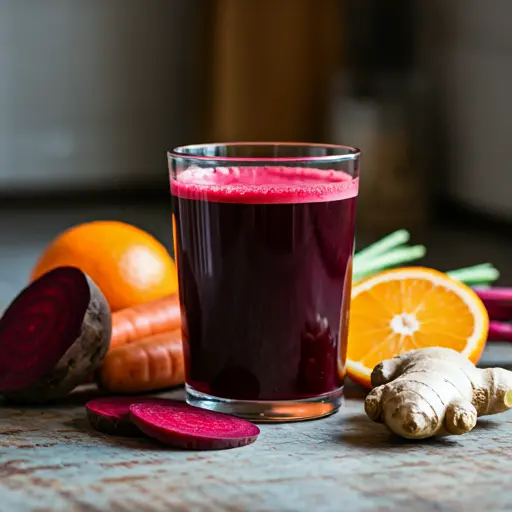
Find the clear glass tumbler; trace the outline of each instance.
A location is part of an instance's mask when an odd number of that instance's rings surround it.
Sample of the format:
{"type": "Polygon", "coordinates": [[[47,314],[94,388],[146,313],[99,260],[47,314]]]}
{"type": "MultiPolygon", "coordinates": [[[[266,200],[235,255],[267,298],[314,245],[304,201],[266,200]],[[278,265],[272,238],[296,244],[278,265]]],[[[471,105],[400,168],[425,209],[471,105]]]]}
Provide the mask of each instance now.
{"type": "Polygon", "coordinates": [[[354,231],[360,152],[354,148],[332,145],[287,143],[232,143],[183,146],[169,153],[175,255],[178,271],[186,372],[187,401],[196,406],[237,415],[256,421],[292,421],[325,416],[337,411],[342,401],[351,285],[354,231]]]}

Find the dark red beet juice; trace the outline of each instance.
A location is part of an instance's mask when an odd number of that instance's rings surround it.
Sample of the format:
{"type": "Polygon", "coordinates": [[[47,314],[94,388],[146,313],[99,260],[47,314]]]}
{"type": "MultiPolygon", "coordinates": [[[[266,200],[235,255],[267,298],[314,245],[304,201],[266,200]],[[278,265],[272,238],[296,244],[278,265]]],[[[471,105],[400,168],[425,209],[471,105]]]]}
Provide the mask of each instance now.
{"type": "Polygon", "coordinates": [[[171,181],[175,246],[179,277],[185,349],[187,384],[195,390],[215,397],[244,400],[293,400],[314,397],[339,389],[343,384],[350,295],[355,213],[358,180],[342,172],[286,167],[189,168],[171,181]]]}

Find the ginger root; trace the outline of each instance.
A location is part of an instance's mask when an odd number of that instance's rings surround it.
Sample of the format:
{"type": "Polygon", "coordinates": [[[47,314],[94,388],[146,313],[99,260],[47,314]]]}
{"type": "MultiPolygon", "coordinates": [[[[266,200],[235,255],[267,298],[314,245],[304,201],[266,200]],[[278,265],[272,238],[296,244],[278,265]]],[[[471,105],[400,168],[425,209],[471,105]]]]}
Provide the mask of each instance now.
{"type": "Polygon", "coordinates": [[[407,439],[420,439],[433,436],[450,435],[460,435],[473,429],[479,416],[495,414],[512,408],[512,372],[501,368],[478,369],[466,357],[451,349],[436,347],[414,350],[381,362],[373,370],[371,380],[374,388],[367,396],[365,402],[365,412],[371,420],[385,424],[394,433],[407,439]]]}

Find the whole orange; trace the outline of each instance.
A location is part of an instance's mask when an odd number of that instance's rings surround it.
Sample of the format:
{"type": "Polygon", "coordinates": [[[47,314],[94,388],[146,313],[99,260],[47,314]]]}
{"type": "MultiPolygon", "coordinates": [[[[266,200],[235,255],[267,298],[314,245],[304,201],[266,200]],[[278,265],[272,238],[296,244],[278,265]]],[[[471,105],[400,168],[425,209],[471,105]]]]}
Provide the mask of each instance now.
{"type": "Polygon", "coordinates": [[[31,276],[32,281],[53,268],[61,266],[73,266],[79,268],[91,277],[103,292],[113,311],[143,303],[174,293],[178,288],[176,267],[165,247],[150,234],[134,226],[116,221],[95,221],[70,228],[55,238],[46,248],[33,269],[31,276]]]}

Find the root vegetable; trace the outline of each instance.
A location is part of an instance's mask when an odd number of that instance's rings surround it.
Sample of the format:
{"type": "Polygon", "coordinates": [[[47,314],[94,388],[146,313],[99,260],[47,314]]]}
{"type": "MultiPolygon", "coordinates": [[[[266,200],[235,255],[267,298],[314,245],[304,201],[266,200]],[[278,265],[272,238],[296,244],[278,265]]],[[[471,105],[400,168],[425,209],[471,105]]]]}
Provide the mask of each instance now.
{"type": "Polygon", "coordinates": [[[113,393],[132,394],[154,391],[183,384],[184,380],[184,369],[183,350],[180,330],[170,332],[158,334],[138,340],[126,345],[109,350],[99,371],[98,380],[100,387],[113,393]]]}
{"type": "Polygon", "coordinates": [[[100,364],[108,350],[111,332],[111,317],[109,307],[102,293],[89,277],[77,268],[69,267],[60,267],[45,274],[25,288],[13,301],[0,320],[0,391],[8,400],[23,403],[41,403],[62,398],[78,385],[86,381],[88,377],[100,364]]]}
{"type": "Polygon", "coordinates": [[[117,311],[112,314],[112,332],[111,349],[152,335],[172,331],[179,329],[181,324],[181,317],[179,299],[177,293],[167,297],[117,311]]]}
{"type": "Polygon", "coordinates": [[[91,400],[86,405],[86,410],[88,418],[92,426],[97,430],[106,434],[131,437],[137,437],[143,435],[138,427],[131,422],[130,415],[130,406],[134,404],[144,403],[155,404],[173,404],[180,403],[169,399],[149,397],[133,397],[119,396],[117,397],[104,397],[91,400]]]}
{"type": "Polygon", "coordinates": [[[255,442],[260,432],[258,427],[246,420],[232,416],[198,408],[186,404],[172,405],[148,404],[135,404],[130,407],[131,420],[136,425],[147,435],[163,443],[184,449],[207,450],[224,449],[241,447],[255,442]]]}
{"type": "Polygon", "coordinates": [[[405,438],[420,439],[438,435],[462,434],[469,431],[475,426],[478,416],[496,414],[512,408],[512,372],[500,368],[478,369],[465,357],[452,349],[433,347],[410,351],[382,362],[375,367],[371,377],[374,388],[367,396],[364,409],[371,420],[383,423],[394,433],[405,438]]]}

